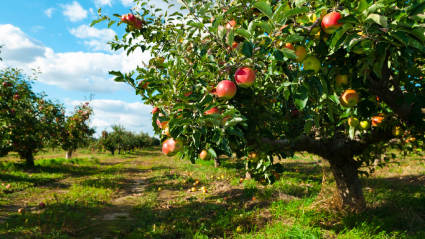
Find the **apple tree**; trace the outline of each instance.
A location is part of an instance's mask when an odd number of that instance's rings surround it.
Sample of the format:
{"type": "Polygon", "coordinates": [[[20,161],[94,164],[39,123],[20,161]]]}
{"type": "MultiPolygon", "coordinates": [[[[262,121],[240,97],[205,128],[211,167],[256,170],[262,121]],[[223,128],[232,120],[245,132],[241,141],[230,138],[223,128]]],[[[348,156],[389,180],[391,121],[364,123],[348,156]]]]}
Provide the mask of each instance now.
{"type": "Polygon", "coordinates": [[[25,160],[27,165],[33,167],[34,165],[34,154],[40,150],[47,144],[52,144],[57,143],[58,135],[60,128],[59,121],[63,120],[64,116],[63,107],[49,100],[42,94],[37,94],[32,91],[32,84],[33,77],[26,75],[19,70],[11,68],[7,68],[0,71],[0,126],[1,130],[0,137],[1,144],[0,148],[1,154],[4,155],[11,151],[17,152],[21,158],[25,160]]]}
{"type": "Polygon", "coordinates": [[[125,82],[132,86],[145,102],[154,106],[153,125],[157,133],[162,133],[168,155],[175,149],[181,157],[195,161],[201,152],[215,158],[224,155],[246,159],[247,170],[255,177],[261,176],[272,183],[274,170],[279,170],[274,160],[280,157],[290,157],[296,152],[305,151],[322,157],[329,162],[337,187],[337,197],[341,206],[360,211],[366,206],[358,174],[368,169],[377,158],[389,160],[388,148],[395,147],[405,150],[423,147],[425,124],[425,91],[423,84],[425,53],[425,2],[417,0],[382,0],[338,1],[320,0],[316,1],[296,0],[283,1],[229,0],[205,1],[182,0],[182,11],[173,13],[150,6],[148,1],[140,0],[132,11],[133,21],[121,21],[119,13],[112,17],[101,15],[93,24],[106,20],[112,25],[125,26],[126,33],[112,40],[109,44],[113,50],[132,52],[136,50],[149,51],[153,59],[130,72],[110,72],[118,82],[125,82]],[[182,145],[182,147],[168,147],[171,138],[174,146],[182,145]]]}
{"type": "Polygon", "coordinates": [[[93,110],[90,106],[88,101],[83,104],[76,106],[72,115],[66,117],[58,122],[62,128],[59,134],[59,144],[61,145],[62,149],[66,151],[66,159],[72,159],[72,153],[79,147],[83,146],[87,144],[90,138],[95,132],[93,128],[90,128],[89,124],[90,118],[93,114],[93,110]]]}

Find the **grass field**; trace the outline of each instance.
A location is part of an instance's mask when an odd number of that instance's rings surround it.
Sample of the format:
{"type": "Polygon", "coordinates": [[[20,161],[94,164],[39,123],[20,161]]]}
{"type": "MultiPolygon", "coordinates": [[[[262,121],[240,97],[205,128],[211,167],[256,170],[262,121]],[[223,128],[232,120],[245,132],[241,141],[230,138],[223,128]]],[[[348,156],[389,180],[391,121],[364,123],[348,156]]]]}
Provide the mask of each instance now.
{"type": "Polygon", "coordinates": [[[82,150],[78,152],[73,160],[63,160],[64,152],[52,151],[38,155],[35,169],[28,169],[12,154],[0,160],[0,238],[286,238],[425,238],[425,161],[423,156],[414,155],[398,160],[375,172],[371,177],[363,179],[365,194],[369,209],[361,214],[341,214],[326,209],[326,199],[332,197],[324,190],[321,194],[322,166],[318,159],[309,155],[299,155],[284,162],[285,171],[274,185],[264,186],[252,180],[239,181],[243,173],[236,162],[225,162],[223,168],[215,169],[212,161],[201,161],[194,165],[187,162],[161,156],[158,147],[129,154],[112,156],[106,153],[93,153],[82,150]],[[39,206],[42,201],[46,207],[39,206]]]}

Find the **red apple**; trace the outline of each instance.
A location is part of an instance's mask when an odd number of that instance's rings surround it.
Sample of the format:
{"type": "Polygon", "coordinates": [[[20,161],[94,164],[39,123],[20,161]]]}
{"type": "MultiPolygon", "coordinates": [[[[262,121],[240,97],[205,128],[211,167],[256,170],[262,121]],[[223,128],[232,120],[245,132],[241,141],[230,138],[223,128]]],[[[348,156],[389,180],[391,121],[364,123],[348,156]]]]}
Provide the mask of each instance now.
{"type": "Polygon", "coordinates": [[[20,95],[19,94],[15,94],[13,97],[14,100],[16,100],[20,99],[20,95]]]}
{"type": "Polygon", "coordinates": [[[170,138],[166,140],[163,143],[162,147],[162,151],[165,155],[170,156],[171,156],[177,152],[181,149],[181,144],[180,142],[173,139],[174,138],[170,138]]]}
{"type": "Polygon", "coordinates": [[[253,85],[254,82],[256,77],[255,72],[256,71],[249,67],[240,67],[235,73],[235,80],[238,86],[243,87],[245,88],[250,86],[253,85]]]}
{"type": "Polygon", "coordinates": [[[229,30],[235,28],[236,24],[237,24],[235,20],[230,20],[226,25],[226,29],[229,30]]]}
{"type": "Polygon", "coordinates": [[[359,95],[355,90],[349,89],[345,91],[344,92],[341,96],[340,99],[341,104],[346,107],[354,107],[359,101],[359,95]]]}
{"type": "Polygon", "coordinates": [[[284,47],[291,50],[295,50],[295,49],[292,43],[285,43],[285,46],[284,47]]]}
{"type": "Polygon", "coordinates": [[[376,127],[381,124],[384,119],[384,117],[381,113],[380,115],[372,117],[371,122],[372,120],[372,126],[376,127]]]}
{"type": "Polygon", "coordinates": [[[183,94],[185,95],[183,96],[187,97],[191,95],[192,93],[192,91],[190,91],[183,94]]]}
{"type": "Polygon", "coordinates": [[[159,108],[158,107],[154,107],[152,111],[152,114],[154,114],[158,112],[159,112],[159,108]]]}
{"type": "Polygon", "coordinates": [[[39,208],[43,209],[44,207],[45,209],[46,205],[44,202],[40,202],[39,204],[39,208]]]}
{"type": "Polygon", "coordinates": [[[235,49],[238,47],[239,43],[234,41],[232,44],[232,48],[235,49]]]}
{"type": "Polygon", "coordinates": [[[338,12],[333,12],[326,14],[323,18],[321,24],[322,28],[326,33],[331,34],[335,32],[336,30],[342,26],[342,23],[338,23],[341,18],[341,14],[338,12]]]}
{"type": "Polygon", "coordinates": [[[218,114],[220,113],[220,110],[216,107],[214,107],[204,112],[205,115],[218,114]]]}
{"type": "Polygon", "coordinates": [[[199,154],[200,159],[204,160],[208,157],[208,153],[205,149],[201,151],[200,156],[199,154]]]}
{"type": "Polygon", "coordinates": [[[236,86],[232,81],[228,80],[224,80],[220,82],[219,82],[216,88],[216,93],[218,97],[223,98],[230,99],[234,97],[237,91],[237,87],[236,86]]]}

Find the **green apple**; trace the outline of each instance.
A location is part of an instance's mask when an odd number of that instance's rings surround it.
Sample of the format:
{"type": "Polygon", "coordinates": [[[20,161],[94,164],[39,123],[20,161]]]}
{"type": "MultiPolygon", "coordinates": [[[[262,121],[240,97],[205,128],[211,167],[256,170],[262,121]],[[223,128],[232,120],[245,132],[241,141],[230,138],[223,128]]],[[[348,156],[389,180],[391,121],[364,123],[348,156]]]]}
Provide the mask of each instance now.
{"type": "Polygon", "coordinates": [[[368,129],[369,127],[370,126],[368,121],[361,121],[360,124],[360,128],[364,130],[368,129]]]}
{"type": "Polygon", "coordinates": [[[311,70],[315,72],[315,73],[319,72],[320,68],[321,68],[321,64],[318,58],[314,56],[308,56],[303,62],[303,66],[304,70],[311,70]]]}
{"type": "Polygon", "coordinates": [[[348,122],[349,126],[354,127],[352,128],[357,128],[359,125],[359,120],[355,117],[350,117],[349,119],[348,117],[348,122]]]}

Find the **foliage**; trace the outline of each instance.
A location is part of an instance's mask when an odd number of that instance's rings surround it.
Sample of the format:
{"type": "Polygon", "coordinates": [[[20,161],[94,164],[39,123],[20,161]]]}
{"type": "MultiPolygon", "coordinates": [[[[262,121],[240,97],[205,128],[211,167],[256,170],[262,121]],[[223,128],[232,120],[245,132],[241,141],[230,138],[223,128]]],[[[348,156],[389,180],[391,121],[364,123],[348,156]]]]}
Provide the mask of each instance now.
{"type": "Polygon", "coordinates": [[[33,154],[42,149],[45,144],[57,142],[60,129],[59,122],[64,119],[64,111],[63,107],[45,98],[45,95],[37,94],[32,91],[31,85],[32,77],[23,74],[20,70],[7,68],[0,71],[0,123],[1,131],[0,136],[1,143],[0,150],[2,155],[6,154],[10,151],[18,152],[21,157],[26,160],[28,164],[33,165],[33,154]]]}
{"type": "Polygon", "coordinates": [[[60,144],[63,149],[67,151],[75,151],[79,147],[86,146],[90,138],[94,133],[94,129],[90,128],[88,124],[91,117],[93,113],[93,110],[90,106],[88,102],[87,102],[80,105],[76,106],[72,115],[66,117],[63,121],[59,121],[62,127],[59,134],[60,140],[60,144]]]}
{"type": "Polygon", "coordinates": [[[132,151],[136,149],[140,149],[144,147],[153,146],[159,145],[159,140],[153,137],[151,137],[147,134],[142,132],[138,134],[134,134],[133,132],[127,131],[123,126],[115,125],[112,128],[112,132],[103,131],[100,139],[99,140],[99,144],[103,146],[107,150],[114,154],[117,149],[120,154],[122,150],[127,152],[132,151]]]}
{"type": "MultiPolygon", "coordinates": [[[[149,7],[148,1],[137,1],[139,7],[133,11],[134,15],[143,20],[144,24],[140,29],[127,25],[125,34],[110,42],[112,50],[124,50],[130,53],[137,49],[150,52],[153,56],[147,67],[139,67],[132,72],[126,73],[112,71],[116,81],[132,85],[145,102],[154,105],[161,110],[153,116],[153,125],[157,133],[161,133],[162,124],[157,125],[156,121],[167,123],[171,137],[181,140],[185,146],[180,155],[194,161],[201,150],[206,149],[214,156],[223,155],[231,156],[235,153],[239,158],[248,158],[250,170],[260,170],[269,183],[275,179],[271,172],[274,158],[291,156],[298,151],[306,151],[323,157],[330,162],[335,174],[343,179],[337,185],[341,187],[358,183],[357,173],[360,166],[371,166],[375,159],[383,157],[388,161],[390,155],[385,154],[387,147],[398,147],[403,150],[423,147],[425,124],[425,91],[423,85],[425,54],[425,19],[423,13],[425,5],[422,1],[372,0],[350,1],[275,1],[232,0],[200,1],[182,0],[184,12],[172,13],[149,7]],[[236,95],[233,99],[218,98],[214,87],[222,80],[234,80],[233,75],[238,68],[246,65],[256,70],[256,79],[253,86],[246,88],[238,87],[236,95]],[[328,13],[338,11],[342,16],[341,25],[335,32],[328,34],[320,27],[321,19],[328,13]],[[346,122],[351,116],[363,121],[372,122],[373,127],[363,128],[351,126],[346,122]],[[307,53],[306,60],[290,47],[286,47],[289,43],[297,47],[304,47],[307,53]],[[348,89],[360,99],[346,103],[344,93],[348,89]],[[348,75],[348,84],[340,84],[335,81],[338,75],[348,75]],[[207,114],[203,113],[216,106],[221,114],[207,114]],[[259,156],[254,163],[248,156],[254,152],[259,156]]],[[[107,19],[110,26],[118,22],[102,14],[94,23],[107,19]]]]}

